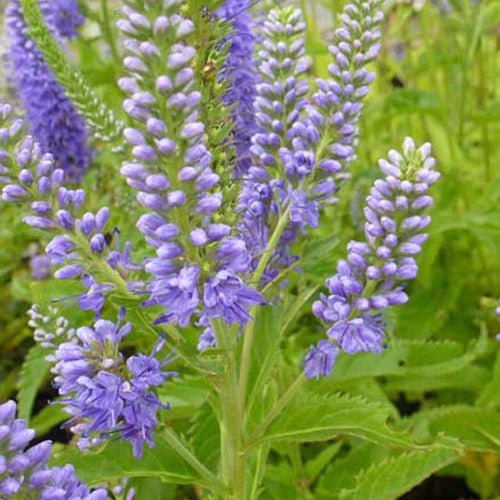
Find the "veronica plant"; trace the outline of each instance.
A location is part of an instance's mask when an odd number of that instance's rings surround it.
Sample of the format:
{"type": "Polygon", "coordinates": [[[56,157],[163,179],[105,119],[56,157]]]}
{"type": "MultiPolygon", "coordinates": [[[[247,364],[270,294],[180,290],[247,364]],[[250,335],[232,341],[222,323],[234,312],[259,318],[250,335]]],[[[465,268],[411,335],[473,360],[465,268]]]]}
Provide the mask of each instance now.
{"type": "MultiPolygon", "coordinates": [[[[76,107],[94,130],[105,130],[109,142],[120,133],[121,163],[108,165],[110,176],[130,189],[126,218],[107,201],[109,194],[86,184],[68,185],[75,178],[59,161],[57,148],[30,135],[10,104],[0,106],[0,180],[3,202],[18,205],[26,223],[47,240],[45,251],[51,266],[58,307],[39,297],[29,316],[36,343],[50,367],[53,383],[79,453],[68,446],[84,476],[92,462],[91,484],[102,484],[122,476],[159,478],[166,483],[191,484],[199,496],[228,499],[265,498],[279,473],[275,456],[286,456],[282,466],[310,476],[304,488],[314,496],[318,474],[303,469],[302,458],[307,449],[298,443],[338,439],[319,450],[320,471],[341,446],[355,447],[348,435],[395,449],[398,459],[412,461],[423,476],[456,460],[462,452],[460,443],[435,436],[419,443],[389,405],[334,393],[338,375],[352,359],[374,360],[400,348],[391,320],[392,308],[408,302],[430,219],[431,187],[440,177],[428,142],[418,147],[411,138],[404,139],[401,151],[392,150],[378,163],[384,177],[374,181],[364,205],[364,235],[347,243],[347,253],[325,279],[326,293],[296,254],[304,241],[330,228],[342,187],[350,182],[349,166],[357,160],[363,102],[375,77],[371,66],[380,51],[383,14],[379,0],[355,0],[344,8],[329,51],[331,60],[325,78],[315,78],[306,49],[305,24],[301,10],[285,4],[251,18],[250,1],[123,0],[120,4],[116,28],[108,27],[107,37],[119,32],[122,62],[116,90],[123,93],[122,110],[102,111],[75,98],[76,107]],[[390,415],[398,420],[399,430],[385,423],[390,415]],[[295,328],[300,320],[309,324],[309,332],[295,328]],[[124,122],[114,122],[114,113],[124,113],[124,122]],[[427,452],[437,461],[431,464],[422,459],[427,452]],[[119,234],[128,237],[123,246],[119,234]]],[[[21,28],[24,49],[28,46],[46,72],[50,67],[70,98],[77,88],[64,84],[67,66],[53,61],[52,42],[29,0],[10,9],[10,28],[21,28]]],[[[0,461],[0,474],[11,474],[0,486],[6,494],[15,495],[25,483],[30,488],[42,464],[27,462],[18,471],[0,461]]],[[[70,33],[56,15],[45,20],[56,38],[70,33]]],[[[75,497],[67,485],[65,498],[101,498],[101,489],[75,497]]],[[[2,410],[13,427],[13,402],[2,410]]],[[[138,480],[137,495],[148,495],[138,480]]],[[[45,486],[58,475],[48,471],[45,486]]]]}

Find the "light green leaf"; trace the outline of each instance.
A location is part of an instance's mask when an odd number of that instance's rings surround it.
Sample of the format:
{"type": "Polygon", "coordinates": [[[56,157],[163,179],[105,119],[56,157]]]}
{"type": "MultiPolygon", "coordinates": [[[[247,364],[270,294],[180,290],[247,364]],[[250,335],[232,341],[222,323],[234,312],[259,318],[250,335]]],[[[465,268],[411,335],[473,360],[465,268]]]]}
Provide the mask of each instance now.
{"type": "Polygon", "coordinates": [[[48,432],[53,427],[70,418],[70,415],[64,411],[60,405],[46,405],[40,412],[33,416],[29,424],[35,431],[37,436],[42,436],[48,432]]]}
{"type": "Polygon", "coordinates": [[[171,379],[168,384],[165,384],[158,389],[158,394],[162,402],[170,404],[170,409],[168,413],[169,420],[191,417],[205,402],[209,394],[211,388],[207,381],[198,377],[193,377],[185,376],[171,379]]]}
{"type": "Polygon", "coordinates": [[[368,401],[360,397],[354,397],[338,394],[333,394],[325,397],[304,395],[286,409],[269,427],[260,441],[293,441],[304,442],[328,440],[341,435],[349,435],[384,444],[405,447],[411,447],[415,444],[405,434],[396,432],[388,426],[387,421],[390,415],[387,405],[382,405],[376,402],[368,401]]]}
{"type": "Polygon", "coordinates": [[[361,472],[357,475],[355,488],[344,490],[340,493],[340,500],[392,500],[396,499],[438,470],[456,461],[461,456],[461,451],[456,442],[443,440],[443,445],[438,445],[428,450],[407,452],[375,464],[367,470],[361,472]]]}
{"type": "Polygon", "coordinates": [[[410,423],[415,429],[415,436],[419,439],[425,439],[442,433],[459,440],[469,449],[481,452],[500,452],[500,412],[493,409],[462,405],[445,406],[427,411],[422,411],[407,419],[402,423],[410,423]]]}
{"type": "Polygon", "coordinates": [[[36,344],[28,351],[21,369],[18,382],[18,392],[17,396],[18,402],[18,412],[19,418],[23,418],[29,422],[35,398],[38,391],[44,382],[47,374],[51,365],[44,359],[47,354],[46,350],[36,344]]]}
{"type": "Polygon", "coordinates": [[[146,445],[140,460],[135,459],[132,454],[132,448],[130,443],[122,441],[111,441],[100,452],[83,453],[73,446],[66,448],[55,455],[52,461],[52,465],[59,465],[70,463],[75,467],[78,477],[90,485],[96,485],[102,483],[112,483],[120,480],[126,476],[131,478],[140,477],[155,477],[166,483],[185,484],[202,484],[200,478],[196,471],[182,459],[160,438],[160,433],[156,436],[154,448],[149,449],[146,445]]]}

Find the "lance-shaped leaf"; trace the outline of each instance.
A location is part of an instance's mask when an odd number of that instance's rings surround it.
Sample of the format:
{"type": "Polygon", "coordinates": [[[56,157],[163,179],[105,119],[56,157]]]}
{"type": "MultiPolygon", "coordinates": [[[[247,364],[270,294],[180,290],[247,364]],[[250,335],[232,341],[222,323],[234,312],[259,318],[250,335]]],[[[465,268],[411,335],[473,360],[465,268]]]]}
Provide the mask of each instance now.
{"type": "Polygon", "coordinates": [[[456,461],[463,454],[460,445],[454,440],[442,439],[429,450],[405,452],[389,459],[376,463],[368,469],[362,471],[357,475],[354,488],[341,491],[339,500],[395,500],[435,472],[444,467],[456,461]]]}
{"type": "Polygon", "coordinates": [[[404,448],[417,446],[407,434],[398,432],[390,428],[387,422],[390,416],[390,410],[388,406],[359,397],[353,397],[348,395],[334,394],[323,397],[303,394],[274,420],[259,441],[289,441],[304,442],[328,440],[337,436],[346,435],[359,437],[370,441],[404,448]]]}

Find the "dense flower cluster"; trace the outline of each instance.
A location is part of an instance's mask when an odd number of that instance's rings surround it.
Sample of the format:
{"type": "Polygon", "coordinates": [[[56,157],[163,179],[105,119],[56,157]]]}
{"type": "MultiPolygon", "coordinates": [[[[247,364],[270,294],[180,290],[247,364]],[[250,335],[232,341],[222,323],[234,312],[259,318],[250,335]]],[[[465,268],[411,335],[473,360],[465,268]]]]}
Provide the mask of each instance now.
{"type": "Polygon", "coordinates": [[[93,327],[81,327],[75,330],[69,329],[66,318],[58,317],[55,321],[55,332],[49,331],[38,323],[46,318],[36,310],[31,312],[31,321],[35,329],[35,338],[45,347],[55,347],[55,353],[47,358],[54,363],[52,370],[55,376],[54,384],[62,398],[65,409],[73,417],[67,424],[75,434],[80,435],[79,444],[82,448],[98,443],[103,436],[118,432],[121,437],[131,442],[136,457],[141,456],[143,443],[153,446],[152,432],[157,422],[156,414],[159,409],[168,409],[168,405],[163,405],[151,389],[164,383],[166,378],[176,374],[164,371],[163,367],[169,360],[158,361],[154,356],[164,347],[165,341],[160,338],[149,356],[141,354],[125,358],[120,351],[120,342],[131,330],[131,323],[121,324],[125,310],[121,310],[117,323],[102,319],[96,321],[93,327]],[[57,342],[57,337],[65,342],[57,342]]]}
{"type": "MultiPolygon", "coordinates": [[[[33,135],[44,151],[50,151],[55,159],[57,166],[65,172],[67,180],[76,181],[80,179],[85,171],[90,160],[91,154],[86,141],[85,124],[76,111],[73,104],[65,95],[64,89],[59,86],[36,46],[27,34],[27,28],[18,0],[11,0],[6,9],[5,16],[7,31],[10,42],[10,57],[14,71],[14,81],[28,119],[33,135]]],[[[83,18],[79,13],[76,0],[58,0],[54,1],[40,0],[39,4],[47,25],[58,41],[75,36],[77,27],[82,24],[83,18]]]]}
{"type": "Polygon", "coordinates": [[[329,67],[330,80],[316,80],[317,90],[309,99],[309,87],[304,74],[310,68],[304,47],[304,24],[300,11],[289,7],[272,10],[262,29],[262,49],[258,55],[258,68],[260,79],[256,86],[255,113],[257,123],[261,130],[252,137],[253,164],[245,178],[239,201],[239,210],[242,214],[240,230],[252,254],[252,268],[255,268],[281,218],[287,217],[288,221],[263,276],[263,282],[275,280],[280,270],[291,265],[295,259],[290,255],[289,246],[306,227],[318,227],[320,206],[336,202],[337,180],[343,167],[354,158],[354,149],[357,143],[357,126],[363,99],[374,76],[364,68],[378,54],[382,14],[377,0],[367,2],[356,1],[346,6],[342,17],[343,25],[336,31],[334,43],[330,48],[334,61],[329,67]]]}
{"type": "Polygon", "coordinates": [[[257,81],[256,68],[253,60],[254,36],[251,30],[252,21],[249,12],[250,0],[227,0],[216,12],[217,17],[230,24],[232,29],[230,36],[224,42],[229,43],[229,52],[222,71],[221,77],[227,84],[228,88],[224,97],[224,103],[233,108],[233,117],[234,121],[233,136],[237,157],[233,175],[238,178],[247,173],[251,165],[250,147],[252,135],[257,132],[257,128],[253,111],[253,102],[256,94],[255,85],[257,81]]]}
{"type": "Polygon", "coordinates": [[[217,213],[223,202],[219,176],[211,169],[211,156],[205,144],[205,126],[199,119],[200,92],[196,90],[192,65],[196,52],[186,41],[193,29],[193,23],[179,15],[180,2],[172,1],[167,8],[160,9],[152,2],[143,13],[128,6],[123,9],[125,17],[118,22],[119,29],[129,37],[124,43],[129,53],[123,61],[130,75],[120,80],[120,88],[130,96],[124,101],[123,108],[136,123],[136,128],[127,128],[123,134],[131,147],[134,160],[123,164],[121,171],[130,186],[138,190],[137,201],[151,212],[140,217],[137,226],[148,242],[156,251],[156,257],[146,261],[145,270],[153,276],[149,289],[150,298],[145,305],[157,304],[165,307],[165,313],[156,321],[187,325],[193,315],[212,318],[222,318],[228,323],[245,323],[249,318],[248,307],[262,301],[262,296],[244,283],[239,274],[247,271],[249,259],[244,242],[231,234],[231,226],[217,220],[217,213]]]}
{"type": "Polygon", "coordinates": [[[330,340],[320,342],[308,352],[305,363],[305,372],[308,377],[329,375],[339,348],[349,354],[365,351],[380,352],[383,346],[385,327],[380,312],[388,307],[405,303],[409,299],[404,290],[406,283],[416,277],[418,268],[415,259],[427,237],[423,230],[430,224],[430,217],[423,212],[434,202],[428,194],[429,187],[439,179],[440,174],[434,170],[435,160],[430,156],[431,148],[429,142],[417,149],[412,139],[406,138],[403,144],[403,154],[393,150],[389,152],[388,160],[379,160],[379,167],[386,177],[375,182],[367,199],[364,210],[365,220],[365,241],[351,241],[347,247],[347,260],[339,260],[337,267],[337,273],[325,281],[330,293],[313,304],[313,313],[328,326],[327,334],[330,340]]]}
{"type": "Polygon", "coordinates": [[[103,489],[91,490],[76,478],[74,469],[70,464],[60,467],[48,468],[47,461],[51,452],[51,441],[44,441],[31,447],[27,447],[36,433],[27,427],[25,420],[16,418],[16,404],[12,400],[0,405],[0,497],[4,499],[15,498],[36,498],[42,500],[103,500],[108,498],[107,492],[103,489]]]}

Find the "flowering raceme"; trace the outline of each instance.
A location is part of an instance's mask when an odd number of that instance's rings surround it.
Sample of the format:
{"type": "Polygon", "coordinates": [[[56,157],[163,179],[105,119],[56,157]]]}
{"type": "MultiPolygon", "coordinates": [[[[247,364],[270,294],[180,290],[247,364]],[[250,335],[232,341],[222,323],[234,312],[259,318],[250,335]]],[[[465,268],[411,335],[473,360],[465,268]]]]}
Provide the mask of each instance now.
{"type": "Polygon", "coordinates": [[[255,64],[253,60],[254,36],[251,30],[252,19],[248,11],[250,4],[250,0],[226,0],[216,13],[217,17],[231,25],[232,31],[229,37],[224,42],[229,43],[229,50],[227,59],[222,70],[222,79],[227,82],[228,88],[224,97],[224,102],[227,106],[234,107],[233,114],[234,123],[233,132],[233,140],[235,145],[237,158],[234,168],[234,175],[238,178],[247,173],[251,165],[250,147],[252,135],[257,132],[257,128],[253,111],[253,103],[256,93],[255,86],[257,79],[255,64]]]}
{"type": "MultiPolygon", "coordinates": [[[[83,212],[85,193],[83,189],[69,189],[64,186],[65,174],[61,168],[57,168],[51,154],[47,153],[43,154],[39,144],[34,141],[33,137],[24,135],[24,124],[22,120],[14,118],[10,105],[0,105],[0,154],[2,161],[0,168],[0,181],[3,201],[29,206],[31,214],[24,217],[24,222],[34,228],[40,229],[54,236],[44,249],[53,267],[61,266],[53,272],[55,277],[63,280],[82,276],[82,281],[88,291],[81,296],[80,305],[82,309],[92,310],[99,315],[103,300],[103,292],[114,288],[110,283],[99,285],[92,276],[84,271],[102,269],[104,263],[106,269],[125,270],[137,268],[129,262],[127,246],[123,252],[109,249],[103,233],[109,217],[109,208],[103,207],[95,213],[83,212]],[[97,257],[91,265],[83,256],[88,252],[97,257]]],[[[119,279],[116,272],[115,279],[119,279]]]]}
{"type": "MultiPolygon", "coordinates": [[[[65,172],[67,180],[78,181],[84,173],[91,158],[90,150],[87,145],[85,125],[72,103],[65,95],[64,89],[57,83],[41,54],[27,34],[27,28],[18,0],[11,0],[7,7],[5,20],[10,43],[10,59],[13,65],[15,85],[21,99],[32,132],[36,140],[45,151],[49,151],[54,156],[57,166],[65,172]]],[[[40,0],[39,4],[49,29],[58,40],[75,36],[77,27],[82,24],[83,19],[74,0],[49,2],[45,0],[40,0]]]]}
{"type": "MultiPolygon", "coordinates": [[[[124,310],[121,310],[117,323],[101,319],[96,321],[93,327],[82,327],[66,331],[64,321],[57,319],[58,329],[64,329],[68,340],[57,345],[55,352],[49,359],[55,363],[52,372],[55,376],[54,385],[58,390],[66,411],[74,417],[67,423],[75,434],[80,436],[79,445],[84,448],[97,443],[109,433],[118,431],[121,437],[132,442],[135,457],[141,457],[143,441],[153,447],[152,430],[157,424],[156,412],[160,409],[168,409],[168,405],[162,405],[150,388],[164,384],[166,378],[176,374],[172,372],[166,372],[161,368],[170,360],[157,361],[155,356],[165,345],[165,340],[160,338],[149,356],[141,354],[125,359],[119,349],[120,341],[132,331],[130,323],[121,325],[124,315],[124,310]]],[[[54,338],[54,334],[48,335],[37,321],[41,316],[33,311],[31,317],[42,344],[46,347],[50,345],[49,337],[54,338]]]]}
{"type": "Polygon", "coordinates": [[[179,15],[180,2],[170,2],[166,10],[149,3],[145,13],[128,6],[123,9],[125,17],[118,22],[118,28],[129,38],[124,42],[129,54],[123,62],[130,75],[120,80],[119,85],[129,96],[123,103],[124,109],[136,123],[136,128],[126,128],[124,135],[132,150],[133,161],[124,163],[121,170],[129,185],[138,190],[137,201],[151,211],[140,217],[137,226],[144,235],[147,243],[155,249],[157,256],[146,261],[145,270],[153,276],[149,289],[150,298],[144,305],[158,304],[165,308],[165,313],[157,321],[187,326],[193,316],[224,319],[228,323],[244,324],[249,320],[248,306],[262,302],[262,296],[243,282],[239,274],[248,271],[249,258],[245,243],[234,234],[231,226],[218,219],[217,214],[223,202],[219,176],[211,169],[211,157],[204,140],[205,125],[199,119],[200,92],[196,89],[192,64],[197,51],[185,41],[194,29],[193,23],[179,15]],[[166,64],[161,64],[159,57],[166,52],[166,64]]]}
{"type": "Polygon", "coordinates": [[[380,312],[388,307],[405,303],[409,299],[404,290],[407,282],[415,278],[418,268],[415,259],[428,235],[422,232],[429,224],[431,218],[423,213],[434,201],[428,194],[429,187],[439,179],[440,174],[434,170],[435,160],[430,156],[431,146],[427,143],[417,149],[412,139],[406,138],[403,144],[403,153],[391,150],[387,159],[379,160],[379,167],[386,177],[375,182],[366,200],[365,213],[365,241],[351,241],[347,247],[347,260],[339,260],[337,267],[337,273],[325,281],[330,293],[313,304],[313,313],[328,326],[327,334],[330,340],[323,340],[310,349],[305,361],[305,373],[307,377],[325,376],[329,375],[339,348],[348,354],[369,351],[379,353],[383,346],[385,325],[380,312]]]}
{"type": "Polygon", "coordinates": [[[306,227],[318,227],[320,207],[336,202],[337,180],[341,178],[340,172],[355,156],[357,125],[364,97],[374,76],[364,68],[377,56],[380,45],[379,25],[383,17],[377,0],[367,2],[356,1],[347,6],[341,17],[343,24],[335,33],[334,43],[329,49],[335,60],[329,67],[330,80],[316,80],[317,91],[308,99],[309,86],[303,74],[309,70],[309,63],[305,54],[303,33],[305,28],[300,11],[288,7],[272,10],[262,29],[262,49],[258,55],[258,68],[261,78],[256,87],[258,96],[255,101],[256,121],[261,130],[252,137],[253,166],[248,170],[239,199],[239,210],[242,214],[240,230],[252,254],[253,269],[275,231],[279,229],[279,221],[287,217],[288,223],[281,231],[279,242],[263,274],[264,283],[278,278],[280,269],[289,267],[296,258],[290,255],[289,246],[306,227]]]}

